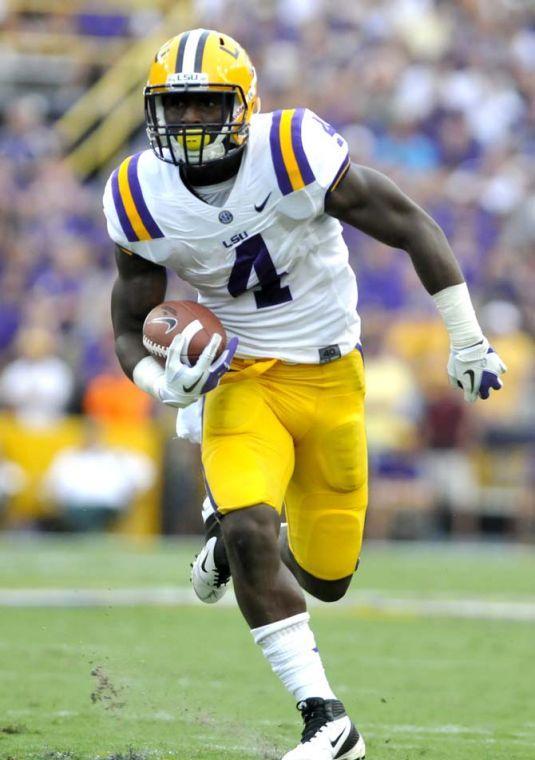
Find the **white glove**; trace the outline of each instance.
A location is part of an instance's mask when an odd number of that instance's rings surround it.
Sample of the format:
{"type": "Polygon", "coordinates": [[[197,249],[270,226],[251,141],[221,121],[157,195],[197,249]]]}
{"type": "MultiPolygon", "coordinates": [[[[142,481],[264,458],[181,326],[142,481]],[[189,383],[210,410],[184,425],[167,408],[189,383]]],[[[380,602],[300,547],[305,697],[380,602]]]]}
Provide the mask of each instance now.
{"type": "Polygon", "coordinates": [[[159,381],[158,394],[161,401],[167,405],[180,408],[184,408],[199,399],[201,395],[216,387],[223,374],[228,370],[238,344],[238,338],[231,338],[227,347],[218,359],[214,361],[215,356],[221,343],[222,338],[219,334],[215,333],[193,367],[183,363],[181,356],[185,343],[188,339],[186,335],[182,334],[176,336],[169,347],[164,373],[159,381]]]}
{"type": "Polygon", "coordinates": [[[478,398],[487,399],[491,389],[498,390],[503,386],[499,376],[507,371],[507,367],[490,346],[487,339],[483,338],[478,344],[459,350],[451,349],[447,369],[451,386],[463,388],[464,397],[467,402],[474,403],[478,398]]]}

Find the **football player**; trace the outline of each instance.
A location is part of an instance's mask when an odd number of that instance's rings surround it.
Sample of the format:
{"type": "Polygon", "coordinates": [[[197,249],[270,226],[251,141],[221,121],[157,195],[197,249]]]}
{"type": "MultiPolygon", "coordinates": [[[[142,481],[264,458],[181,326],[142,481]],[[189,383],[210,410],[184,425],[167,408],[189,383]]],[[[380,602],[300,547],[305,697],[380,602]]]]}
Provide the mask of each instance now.
{"type": "Polygon", "coordinates": [[[334,601],[345,595],[359,560],[367,498],[367,468],[364,423],[364,375],[355,276],[350,267],[339,221],[346,222],[387,245],[407,251],[422,283],[435,302],[452,342],[447,372],[469,403],[499,389],[505,366],[482,334],[460,269],[441,228],[382,173],[351,163],[345,139],[313,112],[300,107],[261,114],[255,71],[245,50],[225,33],[196,28],[171,39],[156,53],[144,93],[147,131],[151,149],[126,158],[109,178],[103,199],[110,237],[115,241],[118,276],[111,297],[117,356],[126,374],[140,387],[167,405],[184,408],[203,398],[202,461],[209,501],[205,514],[211,535],[193,570],[198,594],[209,601],[220,595],[230,574],[241,612],[274,672],[293,696],[305,722],[301,741],[283,757],[287,760],[354,760],[365,757],[364,741],[328,682],[309,621],[302,589],[324,601],[334,601]],[[142,347],[142,324],[148,311],[165,299],[167,269],[198,289],[200,302],[216,312],[231,339],[222,358],[213,363],[218,341],[211,341],[195,367],[187,366],[185,337],[174,339],[164,370],[142,347]],[[284,502],[287,525],[279,547],[280,515],[284,502]]]}

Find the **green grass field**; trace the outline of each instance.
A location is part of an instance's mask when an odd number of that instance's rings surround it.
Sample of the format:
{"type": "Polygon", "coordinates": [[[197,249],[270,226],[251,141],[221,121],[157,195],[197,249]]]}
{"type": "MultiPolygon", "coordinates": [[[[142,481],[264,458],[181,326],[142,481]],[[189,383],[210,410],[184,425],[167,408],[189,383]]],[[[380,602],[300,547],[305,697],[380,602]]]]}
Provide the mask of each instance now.
{"type": "MultiPolygon", "coordinates": [[[[296,742],[301,727],[293,702],[270,672],[235,607],[185,604],[121,606],[104,600],[100,606],[5,606],[24,603],[26,589],[153,589],[186,585],[193,544],[129,544],[116,541],[0,542],[0,621],[0,760],[137,760],[153,758],[216,760],[277,759],[296,742]]],[[[366,738],[369,760],[526,760],[535,758],[535,615],[514,621],[507,603],[535,610],[535,558],[533,550],[514,550],[496,546],[485,549],[407,545],[396,547],[367,546],[348,604],[312,608],[313,625],[330,680],[366,738]],[[426,614],[426,603],[446,600],[484,605],[502,601],[495,618],[459,617],[452,610],[426,614]],[[395,608],[376,606],[373,598],[398,600],[395,608]],[[410,604],[416,599],[425,605],[415,613],[410,604]]]]}

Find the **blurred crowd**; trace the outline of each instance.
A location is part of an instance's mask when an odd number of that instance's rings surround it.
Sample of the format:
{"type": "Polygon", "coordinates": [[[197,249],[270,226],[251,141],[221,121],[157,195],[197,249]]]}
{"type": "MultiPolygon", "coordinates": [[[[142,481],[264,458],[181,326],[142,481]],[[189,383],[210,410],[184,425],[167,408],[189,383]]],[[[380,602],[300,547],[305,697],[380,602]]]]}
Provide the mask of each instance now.
{"type": "MultiPolygon", "coordinates": [[[[298,105],[310,107],[348,138],[353,161],[373,166],[389,175],[442,225],[463,268],[485,331],[497,342],[510,370],[503,400],[471,414],[444,384],[447,346],[431,302],[403,253],[393,251],[351,229],[345,233],[358,279],[368,373],[371,449],[377,469],[390,473],[409,466],[391,453],[405,450],[461,449],[466,442],[496,436],[525,442],[533,380],[531,336],[535,327],[535,131],[535,34],[530,19],[530,3],[523,0],[367,0],[343,4],[334,0],[195,0],[198,25],[226,30],[248,49],[257,68],[263,111],[298,105]],[[451,427],[447,441],[437,439],[436,423],[451,427]]],[[[115,361],[109,315],[109,297],[114,275],[113,255],[101,212],[101,196],[105,175],[82,184],[64,162],[45,96],[25,89],[1,102],[0,158],[0,406],[37,423],[79,410],[97,416],[150,416],[151,407],[122,376],[115,361]]],[[[123,154],[145,147],[142,129],[123,154]]],[[[524,484],[533,483],[533,461],[527,455],[524,484]]],[[[93,22],[91,34],[111,33],[93,22]]],[[[188,292],[175,282],[173,295],[188,292]]]]}

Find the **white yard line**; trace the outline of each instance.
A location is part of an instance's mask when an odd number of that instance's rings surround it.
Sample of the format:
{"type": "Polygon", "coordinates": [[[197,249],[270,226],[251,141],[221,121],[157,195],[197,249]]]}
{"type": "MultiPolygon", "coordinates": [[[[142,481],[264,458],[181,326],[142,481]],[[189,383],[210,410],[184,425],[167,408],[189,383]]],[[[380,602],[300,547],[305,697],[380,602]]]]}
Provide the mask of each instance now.
{"type": "MultiPolygon", "coordinates": [[[[524,747],[533,747],[535,743],[535,732],[522,730],[531,727],[530,723],[521,724],[517,730],[508,731],[506,737],[494,735],[494,729],[483,726],[469,726],[449,724],[424,726],[413,724],[403,724],[375,723],[367,723],[365,734],[366,738],[384,742],[386,736],[395,737],[392,743],[383,747],[384,752],[390,749],[400,750],[421,749],[426,736],[440,736],[445,739],[461,736],[464,743],[483,745],[502,745],[524,747]],[[408,743],[409,736],[420,743],[408,743]]],[[[244,757],[257,756],[268,757],[265,748],[252,748],[248,745],[241,744],[219,744],[209,741],[208,750],[235,751],[244,753],[244,757]]],[[[121,714],[121,721],[159,721],[172,722],[179,720],[177,716],[163,711],[149,712],[141,714],[121,714]]],[[[41,717],[52,719],[62,718],[67,719],[78,717],[83,714],[76,711],[61,710],[40,713],[41,717]]],[[[15,719],[21,719],[34,714],[35,710],[27,709],[8,709],[5,714],[15,719]]],[[[280,727],[280,721],[263,719],[255,722],[258,727],[280,727]]],[[[272,757],[280,757],[276,752],[272,757]]]]}
{"type": "Polygon", "coordinates": [[[384,594],[372,595],[362,594],[359,599],[356,595],[347,599],[346,606],[357,608],[361,612],[367,611],[389,615],[394,615],[422,617],[440,617],[478,619],[490,619],[524,621],[535,621],[535,600],[519,601],[488,600],[484,598],[472,597],[460,599],[426,596],[397,597],[384,594]]]}
{"type": "MultiPolygon", "coordinates": [[[[535,743],[535,735],[519,731],[508,732],[506,737],[500,736],[490,736],[493,732],[489,729],[478,727],[448,725],[440,726],[393,725],[388,723],[376,724],[367,724],[365,735],[367,739],[384,743],[386,737],[391,737],[383,750],[420,750],[427,737],[438,736],[445,740],[452,739],[462,735],[463,744],[490,745],[524,747],[533,747],[535,743]],[[408,743],[409,737],[420,743],[408,743]]],[[[271,743],[266,739],[266,747],[256,749],[248,744],[222,744],[211,741],[206,745],[209,750],[243,752],[245,757],[257,756],[278,758],[280,755],[273,750],[273,755],[266,755],[271,743]]],[[[121,722],[146,720],[155,721],[162,720],[161,713],[148,713],[141,715],[129,715],[121,714],[121,722]]],[[[62,710],[39,715],[55,720],[59,718],[68,719],[78,717],[83,713],[62,710]]],[[[5,715],[20,719],[34,714],[34,710],[7,710],[5,715]]],[[[275,727],[280,725],[278,721],[265,721],[257,721],[257,725],[275,727]]],[[[170,716],[164,720],[177,721],[177,716],[170,716]]],[[[202,746],[202,741],[196,740],[196,746],[202,746]]]]}
{"type": "MultiPolygon", "coordinates": [[[[443,725],[427,726],[422,726],[411,724],[383,724],[369,723],[367,734],[371,736],[383,735],[386,732],[397,734],[447,735],[451,736],[468,734],[483,737],[485,741],[503,741],[504,737],[494,737],[495,730],[489,727],[477,726],[467,726],[447,724],[443,725]],[[372,733],[378,729],[380,733],[372,733]]],[[[518,730],[512,730],[507,732],[507,740],[512,739],[521,743],[526,739],[529,739],[532,745],[535,740],[535,733],[518,730]]]]}
{"type": "MultiPolygon", "coordinates": [[[[411,617],[434,617],[520,621],[535,622],[535,599],[517,600],[494,600],[480,597],[452,598],[414,593],[407,597],[392,595],[385,592],[356,591],[350,593],[333,607],[352,610],[361,615],[377,615],[411,617]]],[[[191,588],[185,587],[153,587],[149,588],[91,589],[85,588],[0,589],[0,607],[88,607],[177,606],[200,605],[191,588]]],[[[236,603],[233,594],[229,593],[218,604],[225,607],[233,607],[236,603]]],[[[310,606],[320,606],[319,602],[309,597],[310,606]]]]}

